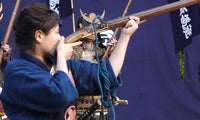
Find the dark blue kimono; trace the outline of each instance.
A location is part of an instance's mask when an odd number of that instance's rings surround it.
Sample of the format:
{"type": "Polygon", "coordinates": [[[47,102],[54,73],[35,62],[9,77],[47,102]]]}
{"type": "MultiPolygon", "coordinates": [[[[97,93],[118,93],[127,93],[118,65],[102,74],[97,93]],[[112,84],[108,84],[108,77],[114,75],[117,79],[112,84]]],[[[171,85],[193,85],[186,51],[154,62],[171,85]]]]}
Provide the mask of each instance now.
{"type": "MultiPolygon", "coordinates": [[[[11,61],[4,71],[4,83],[3,90],[1,94],[1,98],[4,108],[5,112],[10,120],[17,120],[21,119],[26,120],[46,120],[51,119],[64,120],[65,108],[72,107],[73,111],[73,101],[80,95],[96,95],[100,94],[97,76],[97,64],[92,64],[89,62],[85,61],[69,60],[67,63],[68,67],[71,71],[76,84],[76,88],[72,83],[68,75],[62,71],[58,71],[53,75],[51,75],[49,69],[41,62],[37,59],[31,56],[24,52],[22,52],[19,58],[11,61]]],[[[109,79],[111,84],[110,88],[114,89],[120,86],[122,82],[121,79],[117,79],[114,74],[111,66],[108,59],[108,61],[100,63],[106,65],[107,73],[109,73],[109,79]]],[[[102,87],[105,81],[101,80],[102,87]]],[[[100,68],[100,73],[102,72],[100,68]]]]}

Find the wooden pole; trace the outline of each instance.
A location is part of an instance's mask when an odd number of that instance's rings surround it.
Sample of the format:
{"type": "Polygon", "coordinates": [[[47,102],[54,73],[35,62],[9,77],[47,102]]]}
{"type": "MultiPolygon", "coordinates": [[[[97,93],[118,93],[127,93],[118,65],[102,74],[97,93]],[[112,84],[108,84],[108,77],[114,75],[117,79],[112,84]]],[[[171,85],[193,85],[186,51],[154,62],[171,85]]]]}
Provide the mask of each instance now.
{"type": "MultiPolygon", "coordinates": [[[[8,43],[9,37],[11,33],[14,21],[19,7],[21,0],[17,0],[15,6],[14,10],[12,14],[12,16],[10,20],[9,26],[8,26],[6,34],[4,38],[3,43],[6,44],[8,43]]],[[[0,49],[0,65],[3,57],[3,51],[4,50],[0,49]]]]}
{"type": "Polygon", "coordinates": [[[73,28],[73,32],[77,31],[75,29],[75,16],[74,11],[73,0],[71,0],[71,4],[72,14],[72,18],[73,28]]]}
{"type": "MultiPolygon", "coordinates": [[[[9,37],[11,33],[14,21],[19,7],[21,0],[17,0],[15,6],[14,10],[13,11],[12,16],[10,20],[9,26],[8,26],[6,34],[4,38],[3,43],[6,44],[8,43],[9,37]]],[[[3,56],[4,54],[2,49],[0,49],[0,66],[3,58],[3,56]]],[[[3,80],[3,73],[1,69],[0,70],[0,84],[2,84],[3,80]]]]}
{"type": "MultiPolygon", "coordinates": [[[[133,1],[134,0],[129,0],[129,1],[125,9],[124,10],[123,15],[122,13],[122,17],[126,16],[131,5],[133,1]]],[[[106,60],[108,57],[110,53],[111,47],[113,46],[108,46],[102,58],[102,60],[106,60]]],[[[120,28],[118,28],[120,27],[116,28],[114,34],[112,38],[116,38],[119,32],[120,28]]]]}

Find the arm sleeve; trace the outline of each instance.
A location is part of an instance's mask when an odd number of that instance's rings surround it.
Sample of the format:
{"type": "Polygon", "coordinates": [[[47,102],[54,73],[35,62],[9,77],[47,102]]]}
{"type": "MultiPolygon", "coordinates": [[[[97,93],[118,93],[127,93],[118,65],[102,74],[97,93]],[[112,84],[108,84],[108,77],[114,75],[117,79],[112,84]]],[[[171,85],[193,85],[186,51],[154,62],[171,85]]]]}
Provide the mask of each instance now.
{"type": "MultiPolygon", "coordinates": [[[[71,60],[69,64],[69,66],[72,71],[76,84],[77,90],[78,90],[80,95],[99,95],[100,93],[100,88],[98,83],[97,70],[98,66],[97,64],[86,61],[82,61],[80,59],[79,61],[75,60],[71,60]]],[[[108,79],[110,83],[109,87],[112,89],[116,89],[118,87],[122,85],[122,80],[120,76],[120,75],[116,78],[113,71],[111,66],[109,60],[105,61],[101,61],[100,64],[100,72],[99,76],[101,84],[101,86],[105,87],[104,86],[105,82],[105,79],[108,79]],[[107,74],[106,75],[106,76],[103,75],[107,74]]]]}
{"type": "Polygon", "coordinates": [[[18,105],[22,107],[27,108],[38,111],[41,111],[49,113],[53,112],[58,110],[65,105],[68,104],[74,100],[78,97],[78,92],[67,75],[67,74],[61,71],[57,71],[53,76],[49,73],[48,72],[36,67],[29,65],[12,63],[8,65],[8,66],[5,70],[5,78],[6,78],[4,82],[5,86],[2,91],[4,91],[2,95],[3,97],[8,103],[18,105]],[[14,84],[9,84],[9,83],[13,83],[14,84]]]}

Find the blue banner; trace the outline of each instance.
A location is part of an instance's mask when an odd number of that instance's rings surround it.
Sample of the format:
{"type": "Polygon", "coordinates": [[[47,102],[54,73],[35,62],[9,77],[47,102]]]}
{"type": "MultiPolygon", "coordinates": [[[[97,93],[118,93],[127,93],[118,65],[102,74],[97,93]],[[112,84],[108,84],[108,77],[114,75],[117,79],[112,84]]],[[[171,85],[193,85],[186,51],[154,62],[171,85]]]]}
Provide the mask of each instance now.
{"type": "MultiPolygon", "coordinates": [[[[200,15],[200,9],[198,4],[190,7],[186,7],[180,8],[180,9],[170,13],[171,21],[172,21],[173,31],[175,43],[175,52],[177,52],[179,51],[188,45],[192,42],[192,37],[197,35],[200,34],[200,15]]],[[[168,0],[169,3],[177,1],[178,0],[168,0]]]]}

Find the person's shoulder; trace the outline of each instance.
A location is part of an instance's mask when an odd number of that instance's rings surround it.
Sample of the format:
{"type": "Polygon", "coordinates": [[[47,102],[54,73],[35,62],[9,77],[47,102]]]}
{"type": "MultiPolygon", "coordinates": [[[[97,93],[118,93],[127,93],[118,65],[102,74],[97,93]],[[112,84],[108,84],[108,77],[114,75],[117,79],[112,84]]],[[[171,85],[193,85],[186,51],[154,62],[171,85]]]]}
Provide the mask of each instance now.
{"type": "Polygon", "coordinates": [[[14,68],[19,67],[30,66],[30,62],[23,59],[17,58],[12,60],[11,61],[6,67],[7,68],[14,68]]]}
{"type": "Polygon", "coordinates": [[[12,59],[10,63],[17,64],[24,64],[28,63],[28,61],[20,58],[14,58],[16,59],[12,59]]]}

